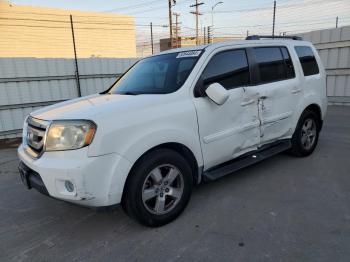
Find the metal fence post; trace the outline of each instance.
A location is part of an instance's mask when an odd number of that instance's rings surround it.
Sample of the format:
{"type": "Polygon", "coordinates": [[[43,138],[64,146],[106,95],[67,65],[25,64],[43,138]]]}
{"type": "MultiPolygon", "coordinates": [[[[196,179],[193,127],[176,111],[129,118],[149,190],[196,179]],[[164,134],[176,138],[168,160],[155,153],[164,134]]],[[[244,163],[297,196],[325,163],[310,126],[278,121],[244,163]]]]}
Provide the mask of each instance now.
{"type": "Polygon", "coordinates": [[[152,55],[154,54],[154,48],[153,33],[153,25],[151,21],[150,25],[151,37],[151,41],[152,55]]]}
{"type": "Polygon", "coordinates": [[[80,97],[82,96],[81,91],[80,80],[78,64],[77,57],[76,49],[75,36],[74,31],[73,20],[72,15],[70,15],[70,19],[72,35],[73,47],[74,51],[75,69],[75,75],[77,87],[78,95],[80,97]]]}

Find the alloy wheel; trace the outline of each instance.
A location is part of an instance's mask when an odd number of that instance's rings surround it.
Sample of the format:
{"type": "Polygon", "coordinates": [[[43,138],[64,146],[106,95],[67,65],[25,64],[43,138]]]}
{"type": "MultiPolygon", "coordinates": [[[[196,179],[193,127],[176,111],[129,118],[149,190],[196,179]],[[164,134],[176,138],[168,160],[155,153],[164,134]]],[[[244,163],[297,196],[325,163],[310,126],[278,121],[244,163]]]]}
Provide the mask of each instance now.
{"type": "Polygon", "coordinates": [[[142,190],[142,200],[144,205],[147,210],[153,214],[159,215],[163,215],[168,213],[176,207],[180,200],[183,194],[184,188],[184,183],[183,174],[179,170],[179,169],[172,165],[168,164],[164,165],[160,165],[153,169],[147,176],[144,182],[142,190]]]}
{"type": "Polygon", "coordinates": [[[313,119],[309,118],[307,119],[306,119],[302,127],[301,132],[301,143],[304,149],[306,150],[310,150],[314,144],[316,140],[317,131],[317,127],[315,122],[313,119]]]}

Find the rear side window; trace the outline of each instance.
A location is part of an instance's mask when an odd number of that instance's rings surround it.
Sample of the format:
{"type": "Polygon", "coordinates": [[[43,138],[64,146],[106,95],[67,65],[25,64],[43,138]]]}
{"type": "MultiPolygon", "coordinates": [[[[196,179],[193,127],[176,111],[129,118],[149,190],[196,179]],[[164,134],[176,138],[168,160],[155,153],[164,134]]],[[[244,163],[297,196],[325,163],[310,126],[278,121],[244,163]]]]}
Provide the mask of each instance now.
{"type": "Polygon", "coordinates": [[[230,89],[241,86],[246,86],[250,84],[250,79],[249,68],[248,64],[247,57],[245,50],[231,50],[219,53],[215,55],[211,59],[203,72],[202,76],[205,84],[209,84],[215,82],[217,82],[227,89],[230,89]]]}
{"type": "Polygon", "coordinates": [[[318,74],[319,72],[319,70],[318,65],[313,52],[311,48],[307,46],[296,46],[295,49],[298,56],[303,70],[304,76],[308,76],[318,74]]]}
{"type": "Polygon", "coordinates": [[[288,78],[287,75],[285,64],[281,49],[278,47],[259,47],[254,49],[255,58],[257,63],[260,74],[260,79],[259,83],[261,84],[266,83],[283,80],[288,78]]]}
{"type": "Polygon", "coordinates": [[[294,66],[288,51],[286,47],[281,47],[281,49],[283,57],[285,63],[286,71],[286,77],[289,78],[294,78],[295,76],[294,66]]]}

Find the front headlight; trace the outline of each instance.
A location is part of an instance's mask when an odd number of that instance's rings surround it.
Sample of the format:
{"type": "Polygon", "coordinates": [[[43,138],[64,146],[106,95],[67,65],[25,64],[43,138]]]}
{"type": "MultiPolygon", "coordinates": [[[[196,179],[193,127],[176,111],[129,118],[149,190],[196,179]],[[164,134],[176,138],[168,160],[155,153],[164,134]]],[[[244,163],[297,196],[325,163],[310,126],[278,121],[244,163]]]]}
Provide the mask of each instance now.
{"type": "Polygon", "coordinates": [[[53,121],[50,126],[47,135],[46,140],[45,151],[52,151],[69,150],[78,149],[84,147],[88,145],[92,142],[96,129],[96,125],[92,122],[87,120],[69,120],[65,121],[64,120],[60,121],[53,121]]]}

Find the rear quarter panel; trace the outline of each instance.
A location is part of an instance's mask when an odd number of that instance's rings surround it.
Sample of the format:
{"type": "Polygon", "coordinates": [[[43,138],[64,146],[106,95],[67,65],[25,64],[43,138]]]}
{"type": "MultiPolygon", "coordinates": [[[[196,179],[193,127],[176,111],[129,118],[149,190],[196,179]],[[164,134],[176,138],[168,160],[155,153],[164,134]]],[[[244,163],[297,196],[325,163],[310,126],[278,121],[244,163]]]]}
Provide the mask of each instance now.
{"type": "Polygon", "coordinates": [[[320,58],[317,51],[311,43],[304,41],[295,41],[295,43],[289,45],[289,50],[291,54],[293,61],[297,77],[298,77],[299,81],[300,88],[302,89],[302,94],[301,98],[296,105],[296,110],[292,120],[293,124],[293,128],[292,132],[293,134],[295,129],[302,112],[310,105],[315,104],[320,107],[321,113],[321,117],[323,121],[326,113],[327,107],[326,82],[326,75],[324,67],[320,58]],[[319,69],[319,74],[315,75],[308,76],[304,76],[300,61],[297,54],[295,50],[295,46],[309,46],[313,50],[319,69]]]}

